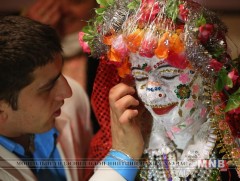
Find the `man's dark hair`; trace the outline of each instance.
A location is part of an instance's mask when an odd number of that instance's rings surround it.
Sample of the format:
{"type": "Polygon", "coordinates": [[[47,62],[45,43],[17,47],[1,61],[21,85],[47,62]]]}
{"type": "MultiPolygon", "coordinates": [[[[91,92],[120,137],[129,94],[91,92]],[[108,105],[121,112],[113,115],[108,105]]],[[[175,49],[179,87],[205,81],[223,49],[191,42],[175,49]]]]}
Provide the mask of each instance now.
{"type": "Polygon", "coordinates": [[[55,55],[62,52],[60,40],[55,30],[51,27],[32,20],[28,18],[20,16],[4,16],[0,18],[0,100],[2,100],[9,104],[14,110],[17,110],[18,100],[18,95],[21,90],[32,82],[34,78],[33,76],[33,72],[36,68],[41,67],[53,61],[55,55]]]}

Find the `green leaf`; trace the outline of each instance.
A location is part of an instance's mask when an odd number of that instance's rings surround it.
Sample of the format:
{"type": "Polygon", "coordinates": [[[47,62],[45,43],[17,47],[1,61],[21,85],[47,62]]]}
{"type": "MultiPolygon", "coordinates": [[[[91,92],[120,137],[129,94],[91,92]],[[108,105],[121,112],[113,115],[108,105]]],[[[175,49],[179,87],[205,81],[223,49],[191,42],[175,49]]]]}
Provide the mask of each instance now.
{"type": "Polygon", "coordinates": [[[96,0],[98,4],[104,7],[107,7],[108,5],[108,4],[107,0],[96,0]]]}
{"type": "Polygon", "coordinates": [[[82,30],[84,33],[89,34],[93,34],[94,33],[93,28],[92,26],[84,26],[82,30]]]}
{"type": "Polygon", "coordinates": [[[98,8],[95,10],[96,14],[101,15],[103,15],[106,10],[106,8],[98,8]]]}
{"type": "Polygon", "coordinates": [[[213,58],[214,58],[218,59],[223,53],[224,52],[224,48],[220,47],[218,47],[214,50],[213,54],[213,58]]]}
{"type": "Polygon", "coordinates": [[[83,37],[83,41],[87,42],[92,40],[94,37],[93,35],[84,35],[83,37]]]}
{"type": "Polygon", "coordinates": [[[197,19],[196,26],[199,27],[207,23],[205,18],[202,14],[198,20],[197,19]]]}
{"type": "Polygon", "coordinates": [[[216,90],[220,92],[221,91],[222,91],[225,86],[229,86],[227,87],[231,88],[233,87],[233,83],[231,79],[228,77],[228,73],[226,69],[224,68],[223,68],[219,71],[218,75],[218,79],[216,81],[215,86],[216,90]]]}
{"type": "Polygon", "coordinates": [[[215,85],[215,89],[219,92],[223,90],[224,86],[224,84],[221,78],[219,76],[218,79],[216,81],[215,85]]]}
{"type": "Polygon", "coordinates": [[[226,78],[225,83],[226,86],[230,88],[234,87],[233,86],[233,83],[231,79],[227,76],[224,78],[226,78]]]}
{"type": "Polygon", "coordinates": [[[229,99],[224,111],[227,112],[229,111],[237,108],[240,107],[240,87],[236,92],[229,96],[229,99]]]}
{"type": "Polygon", "coordinates": [[[115,0],[107,0],[108,5],[110,6],[114,4],[115,0]]]}
{"type": "Polygon", "coordinates": [[[96,0],[98,4],[106,8],[109,6],[111,6],[114,2],[114,0],[96,0]]]}
{"type": "Polygon", "coordinates": [[[135,7],[138,7],[140,2],[138,0],[134,0],[127,5],[128,9],[133,10],[137,8],[135,7]]]}
{"type": "Polygon", "coordinates": [[[99,24],[103,21],[103,17],[102,16],[98,16],[96,19],[95,26],[98,24],[99,24]]]}
{"type": "Polygon", "coordinates": [[[179,10],[179,6],[180,2],[177,0],[168,0],[166,6],[166,13],[168,17],[172,19],[172,21],[175,21],[178,15],[179,10]]]}
{"type": "Polygon", "coordinates": [[[196,108],[192,108],[190,111],[190,116],[195,112],[196,108]]]}

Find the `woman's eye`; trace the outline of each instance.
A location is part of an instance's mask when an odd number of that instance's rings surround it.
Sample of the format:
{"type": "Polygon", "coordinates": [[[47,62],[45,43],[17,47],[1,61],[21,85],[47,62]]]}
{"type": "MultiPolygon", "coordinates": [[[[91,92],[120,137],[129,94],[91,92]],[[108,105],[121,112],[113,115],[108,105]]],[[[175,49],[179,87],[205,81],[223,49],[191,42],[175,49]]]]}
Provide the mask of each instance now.
{"type": "Polygon", "coordinates": [[[136,71],[138,72],[133,72],[133,75],[136,81],[144,81],[148,79],[148,75],[146,73],[142,72],[138,71],[140,72],[136,71]]]}
{"type": "Polygon", "coordinates": [[[146,75],[140,75],[142,76],[137,75],[139,76],[134,76],[135,80],[138,81],[143,81],[148,79],[148,76],[146,75]]]}
{"type": "Polygon", "coordinates": [[[135,80],[138,81],[143,81],[148,79],[148,77],[135,77],[135,80]]]}
{"type": "Polygon", "coordinates": [[[161,78],[168,80],[170,80],[175,79],[173,78],[180,76],[178,75],[162,75],[161,78]]]}

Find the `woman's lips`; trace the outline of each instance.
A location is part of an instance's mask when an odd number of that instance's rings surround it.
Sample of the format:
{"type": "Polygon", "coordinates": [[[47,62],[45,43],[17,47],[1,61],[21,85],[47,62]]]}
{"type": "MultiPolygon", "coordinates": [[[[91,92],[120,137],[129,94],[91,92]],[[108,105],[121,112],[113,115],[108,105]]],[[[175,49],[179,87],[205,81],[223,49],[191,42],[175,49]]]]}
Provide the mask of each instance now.
{"type": "Polygon", "coordinates": [[[154,106],[152,106],[152,110],[153,110],[155,114],[160,115],[166,114],[172,110],[175,106],[177,106],[178,103],[172,103],[172,104],[164,106],[158,106],[160,107],[154,106]]]}

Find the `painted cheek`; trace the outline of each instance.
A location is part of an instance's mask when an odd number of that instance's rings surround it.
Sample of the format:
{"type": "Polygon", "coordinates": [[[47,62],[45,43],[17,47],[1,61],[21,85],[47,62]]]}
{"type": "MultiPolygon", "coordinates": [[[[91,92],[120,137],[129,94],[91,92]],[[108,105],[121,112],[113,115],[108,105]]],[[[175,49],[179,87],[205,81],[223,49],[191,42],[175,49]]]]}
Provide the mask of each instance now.
{"type": "Polygon", "coordinates": [[[179,80],[180,80],[182,84],[185,84],[189,82],[190,80],[189,75],[186,73],[184,73],[179,76],[179,80]]]}

